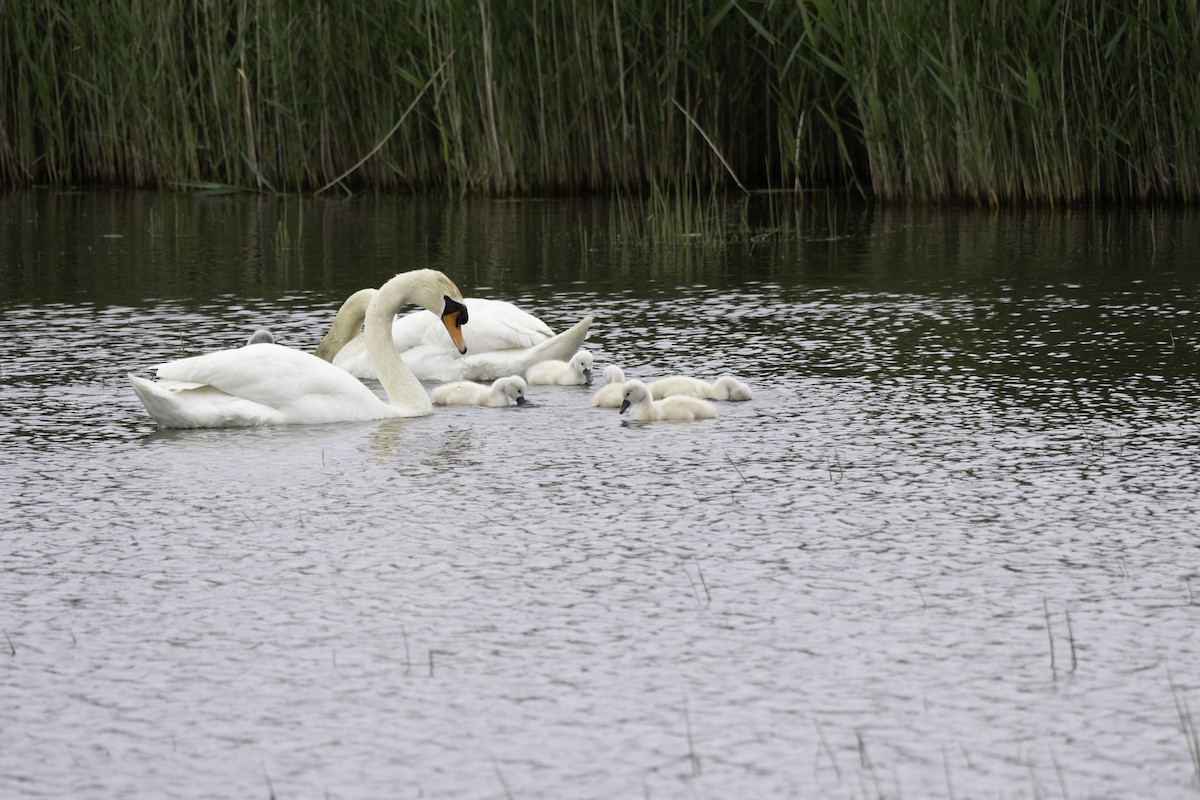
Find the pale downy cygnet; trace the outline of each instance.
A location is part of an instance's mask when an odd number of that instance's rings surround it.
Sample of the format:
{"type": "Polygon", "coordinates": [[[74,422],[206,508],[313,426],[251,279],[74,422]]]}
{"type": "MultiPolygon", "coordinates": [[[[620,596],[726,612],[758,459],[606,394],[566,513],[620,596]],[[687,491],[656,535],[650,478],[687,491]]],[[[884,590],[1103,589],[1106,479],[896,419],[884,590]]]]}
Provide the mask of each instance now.
{"type": "Polygon", "coordinates": [[[715,400],[738,401],[748,401],[752,399],[752,392],[749,386],[741,382],[731,375],[723,375],[707,387],[707,398],[715,400]]]}
{"type": "Polygon", "coordinates": [[[655,401],[648,386],[641,381],[633,380],[623,384],[623,400],[619,413],[630,412],[631,418],[638,421],[647,421],[670,420],[686,421],[712,418],[716,416],[716,408],[712,403],[698,398],[687,396],[673,396],[655,401]]]}
{"type": "Polygon", "coordinates": [[[526,371],[525,376],[529,384],[586,385],[591,383],[591,370],[594,360],[592,354],[585,350],[580,350],[568,361],[549,360],[536,363],[526,371]]]}
{"type": "Polygon", "coordinates": [[[467,381],[461,381],[442,385],[434,388],[431,394],[434,403],[440,405],[464,405],[490,407],[508,407],[513,400],[518,406],[526,403],[525,393],[527,386],[526,381],[518,375],[499,379],[490,385],[467,381]]]}
{"type": "Polygon", "coordinates": [[[606,384],[593,395],[591,403],[593,407],[608,408],[619,408],[623,400],[622,393],[622,385],[625,380],[624,374],[621,368],[615,365],[608,365],[605,370],[604,375],[606,384]]]}

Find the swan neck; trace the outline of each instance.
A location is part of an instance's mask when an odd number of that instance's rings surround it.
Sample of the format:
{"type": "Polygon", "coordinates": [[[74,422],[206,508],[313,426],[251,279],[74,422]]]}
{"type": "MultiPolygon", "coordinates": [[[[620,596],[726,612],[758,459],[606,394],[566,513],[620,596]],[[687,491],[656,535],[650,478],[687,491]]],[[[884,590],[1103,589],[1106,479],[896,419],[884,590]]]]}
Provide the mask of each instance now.
{"type": "MultiPolygon", "coordinates": [[[[367,309],[364,332],[367,354],[391,405],[402,407],[409,411],[432,411],[432,404],[424,388],[402,359],[392,340],[392,328],[395,315],[407,304],[418,304],[436,313],[441,310],[425,298],[431,293],[430,281],[419,271],[415,273],[402,273],[384,284],[367,309]]],[[[440,293],[432,292],[440,299],[440,293]]]]}

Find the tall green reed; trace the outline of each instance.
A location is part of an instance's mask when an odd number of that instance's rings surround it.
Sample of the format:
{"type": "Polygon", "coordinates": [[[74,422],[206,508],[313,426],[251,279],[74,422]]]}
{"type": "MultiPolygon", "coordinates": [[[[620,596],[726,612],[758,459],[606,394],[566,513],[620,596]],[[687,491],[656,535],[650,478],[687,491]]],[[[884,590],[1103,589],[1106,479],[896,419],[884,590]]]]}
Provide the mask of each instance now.
{"type": "Polygon", "coordinates": [[[343,188],[494,194],[679,191],[698,197],[744,184],[778,189],[849,188],[879,200],[989,203],[1193,200],[1200,183],[1200,15],[1194,3],[1098,0],[952,0],[938,5],[898,0],[703,0],[361,0],[342,4],[240,0],[112,4],[48,1],[0,4],[0,181],[7,185],[100,183],[126,185],[215,183],[273,192],[313,191],[346,173],[343,188]],[[410,103],[414,110],[390,136],[410,103]]]}

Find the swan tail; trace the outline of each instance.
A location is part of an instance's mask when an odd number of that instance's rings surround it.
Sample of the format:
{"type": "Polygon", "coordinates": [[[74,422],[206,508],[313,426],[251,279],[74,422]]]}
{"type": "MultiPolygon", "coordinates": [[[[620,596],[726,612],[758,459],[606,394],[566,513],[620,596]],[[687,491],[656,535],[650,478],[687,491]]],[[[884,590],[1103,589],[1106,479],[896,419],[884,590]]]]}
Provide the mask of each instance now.
{"type": "Polygon", "coordinates": [[[571,327],[555,336],[531,348],[527,359],[521,369],[521,374],[534,364],[544,361],[551,360],[569,361],[581,347],[594,320],[594,316],[588,315],[571,327]]]}
{"type": "Polygon", "coordinates": [[[278,411],[244,399],[232,396],[206,385],[187,381],[175,380],[154,381],[129,373],[128,375],[135,393],[152,418],[164,428],[182,428],[254,426],[280,423],[278,411]]]}

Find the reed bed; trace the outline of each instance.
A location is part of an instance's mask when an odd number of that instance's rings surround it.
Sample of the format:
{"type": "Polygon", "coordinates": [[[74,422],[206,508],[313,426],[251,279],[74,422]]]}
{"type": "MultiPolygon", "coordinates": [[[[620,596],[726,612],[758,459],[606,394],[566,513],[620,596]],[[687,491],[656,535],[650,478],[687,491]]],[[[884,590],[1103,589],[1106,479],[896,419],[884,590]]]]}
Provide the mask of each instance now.
{"type": "Polygon", "coordinates": [[[271,192],[440,190],[491,195],[598,192],[709,194],[726,190],[847,188],[881,201],[969,201],[985,204],[1192,201],[1200,188],[1200,15],[1194,2],[1087,0],[954,0],[934,5],[901,0],[666,0],[361,0],[343,4],[237,0],[117,4],[49,1],[0,4],[0,180],[5,185],[224,185],[271,192]]]}

